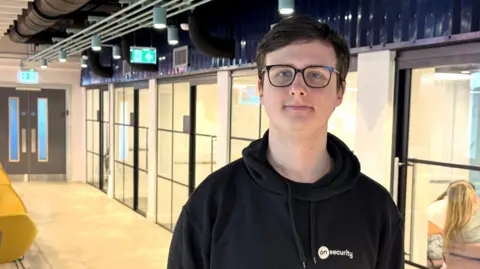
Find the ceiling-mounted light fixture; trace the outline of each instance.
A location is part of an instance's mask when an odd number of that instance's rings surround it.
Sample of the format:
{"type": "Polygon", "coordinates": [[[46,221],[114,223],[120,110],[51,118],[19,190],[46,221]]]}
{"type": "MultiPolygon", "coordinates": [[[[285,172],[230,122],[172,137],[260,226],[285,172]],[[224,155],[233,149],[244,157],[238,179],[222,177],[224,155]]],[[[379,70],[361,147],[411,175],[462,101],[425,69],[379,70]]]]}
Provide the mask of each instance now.
{"type": "Polygon", "coordinates": [[[91,47],[93,51],[100,51],[101,49],[101,40],[100,36],[96,35],[93,35],[92,38],[91,43],[91,47]]]}
{"type": "Polygon", "coordinates": [[[81,67],[83,68],[87,68],[88,67],[87,60],[83,58],[81,58],[81,67]]]}
{"type": "Polygon", "coordinates": [[[166,22],[166,9],[160,6],[155,6],[153,9],[153,24],[154,28],[159,29],[163,29],[167,27],[166,22]]]}
{"type": "Polygon", "coordinates": [[[59,62],[63,63],[67,61],[66,56],[67,56],[65,51],[62,49],[60,49],[59,54],[59,62]]]}
{"type": "Polygon", "coordinates": [[[112,55],[113,59],[117,59],[115,60],[121,59],[120,47],[116,45],[115,44],[112,48],[112,55]]]}
{"type": "Polygon", "coordinates": [[[279,0],[278,3],[278,10],[280,14],[284,15],[288,15],[293,13],[294,11],[294,0],[279,0]]]}
{"type": "Polygon", "coordinates": [[[40,67],[43,69],[47,68],[48,64],[47,60],[46,59],[42,59],[40,62],[40,67]]]}
{"type": "Polygon", "coordinates": [[[178,28],[175,26],[168,26],[167,34],[168,36],[168,43],[171,45],[176,45],[179,43],[179,39],[178,28]]]}
{"type": "Polygon", "coordinates": [[[180,27],[183,31],[189,31],[189,24],[187,23],[182,23],[181,22],[180,27]]]}

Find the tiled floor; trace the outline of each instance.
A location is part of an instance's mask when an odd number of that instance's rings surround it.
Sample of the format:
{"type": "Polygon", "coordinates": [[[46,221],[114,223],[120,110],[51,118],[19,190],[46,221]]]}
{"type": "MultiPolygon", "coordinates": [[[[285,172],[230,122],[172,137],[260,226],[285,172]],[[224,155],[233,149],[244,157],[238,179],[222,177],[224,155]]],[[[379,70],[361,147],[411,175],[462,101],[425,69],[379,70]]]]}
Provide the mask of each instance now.
{"type": "MultiPolygon", "coordinates": [[[[153,223],[114,200],[108,199],[106,195],[89,185],[78,183],[61,183],[31,182],[29,183],[13,183],[14,187],[25,203],[31,216],[38,227],[39,232],[34,245],[31,250],[26,256],[23,263],[27,268],[38,269],[128,269],[134,268],[151,269],[165,269],[171,233],[153,223]]],[[[12,264],[7,265],[0,265],[0,269],[17,268],[12,264]]]]}

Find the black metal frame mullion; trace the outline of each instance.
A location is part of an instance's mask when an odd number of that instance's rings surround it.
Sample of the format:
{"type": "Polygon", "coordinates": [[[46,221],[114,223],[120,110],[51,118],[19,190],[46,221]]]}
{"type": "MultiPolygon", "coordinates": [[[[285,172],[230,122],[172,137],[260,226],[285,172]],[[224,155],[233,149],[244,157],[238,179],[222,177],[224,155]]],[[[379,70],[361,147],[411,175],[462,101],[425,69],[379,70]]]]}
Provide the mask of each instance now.
{"type": "Polygon", "coordinates": [[[99,89],[99,109],[97,113],[97,121],[99,125],[99,150],[101,157],[99,157],[99,189],[103,191],[104,172],[104,156],[103,151],[104,141],[103,119],[103,89],[99,89]]]}
{"type": "Polygon", "coordinates": [[[139,188],[139,175],[138,177],[139,162],[138,157],[139,159],[139,127],[138,129],[139,123],[139,89],[134,87],[134,110],[133,115],[134,141],[133,150],[134,148],[133,164],[134,168],[133,170],[134,174],[133,183],[134,184],[133,189],[133,210],[138,211],[138,204],[139,194],[138,196],[139,188]]]}
{"type": "Polygon", "coordinates": [[[172,86],[171,107],[171,119],[172,117],[171,126],[171,146],[172,144],[171,151],[171,174],[170,176],[172,180],[170,186],[170,199],[171,197],[170,206],[170,226],[171,224],[170,230],[173,230],[173,203],[174,203],[173,199],[174,195],[173,188],[173,184],[175,184],[173,181],[174,161],[174,131],[173,133],[174,125],[175,116],[174,118],[175,87],[175,84],[173,83],[170,85],[172,86]]]}
{"type": "Polygon", "coordinates": [[[410,113],[411,80],[412,69],[399,69],[397,72],[397,80],[395,92],[396,96],[395,107],[395,128],[393,132],[395,136],[394,143],[394,156],[398,158],[399,160],[400,167],[393,167],[393,169],[398,169],[398,182],[391,182],[394,184],[398,184],[398,198],[397,205],[401,214],[405,217],[406,211],[407,180],[408,168],[407,162],[408,154],[409,129],[410,113]]]}
{"type": "Polygon", "coordinates": [[[189,107],[190,111],[189,112],[190,115],[189,130],[189,180],[188,178],[189,186],[188,191],[190,196],[193,192],[195,188],[196,178],[195,180],[196,170],[196,101],[197,85],[190,85],[190,102],[189,107]]]}

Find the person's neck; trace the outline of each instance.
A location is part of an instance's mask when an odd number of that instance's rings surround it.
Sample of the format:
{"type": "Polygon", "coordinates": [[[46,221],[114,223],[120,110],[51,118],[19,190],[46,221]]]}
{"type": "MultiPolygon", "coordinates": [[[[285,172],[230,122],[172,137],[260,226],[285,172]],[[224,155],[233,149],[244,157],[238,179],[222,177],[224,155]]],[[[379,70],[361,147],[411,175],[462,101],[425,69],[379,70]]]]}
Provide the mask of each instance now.
{"type": "Polygon", "coordinates": [[[310,133],[311,134],[299,134],[287,133],[271,128],[268,135],[269,142],[267,154],[267,159],[276,171],[286,178],[296,182],[305,183],[313,183],[317,181],[330,171],[332,167],[332,161],[326,149],[327,137],[327,131],[310,133]]]}

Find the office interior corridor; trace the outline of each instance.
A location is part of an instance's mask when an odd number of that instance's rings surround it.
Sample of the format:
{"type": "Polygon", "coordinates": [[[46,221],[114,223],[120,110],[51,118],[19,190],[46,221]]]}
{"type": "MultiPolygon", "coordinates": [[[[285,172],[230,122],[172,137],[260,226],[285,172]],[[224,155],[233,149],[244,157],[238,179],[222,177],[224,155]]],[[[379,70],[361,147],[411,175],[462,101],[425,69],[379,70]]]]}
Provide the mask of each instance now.
{"type": "MultiPolygon", "coordinates": [[[[52,182],[14,182],[13,186],[24,202],[33,220],[38,227],[38,235],[33,246],[24,258],[23,262],[24,268],[45,269],[121,269],[125,268],[159,269],[166,268],[168,250],[171,237],[171,233],[152,222],[113,199],[109,199],[106,195],[88,184],[78,183],[52,182]]],[[[0,265],[0,269],[17,268],[15,264],[0,265]]]]}

